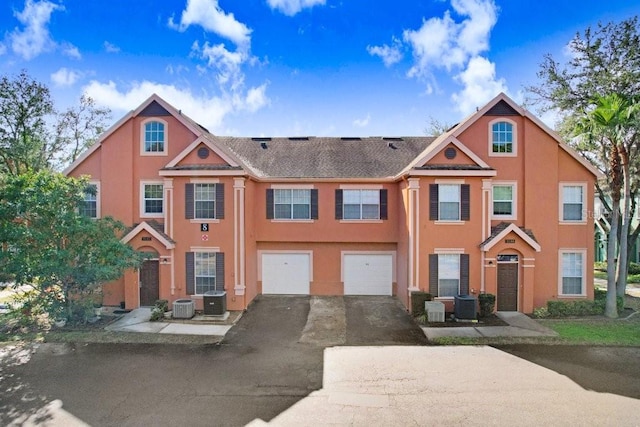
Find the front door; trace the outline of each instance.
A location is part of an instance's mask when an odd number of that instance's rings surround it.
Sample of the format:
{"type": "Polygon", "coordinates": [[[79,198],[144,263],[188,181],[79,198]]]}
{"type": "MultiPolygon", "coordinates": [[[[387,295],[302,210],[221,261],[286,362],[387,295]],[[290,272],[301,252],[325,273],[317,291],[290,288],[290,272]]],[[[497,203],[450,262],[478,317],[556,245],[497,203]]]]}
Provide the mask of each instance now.
{"type": "Polygon", "coordinates": [[[140,306],[153,306],[159,298],[159,260],[147,260],[143,262],[140,272],[140,306]]]}
{"type": "Polygon", "coordinates": [[[518,262],[500,263],[499,261],[497,268],[497,311],[517,311],[518,305],[518,262]]]}

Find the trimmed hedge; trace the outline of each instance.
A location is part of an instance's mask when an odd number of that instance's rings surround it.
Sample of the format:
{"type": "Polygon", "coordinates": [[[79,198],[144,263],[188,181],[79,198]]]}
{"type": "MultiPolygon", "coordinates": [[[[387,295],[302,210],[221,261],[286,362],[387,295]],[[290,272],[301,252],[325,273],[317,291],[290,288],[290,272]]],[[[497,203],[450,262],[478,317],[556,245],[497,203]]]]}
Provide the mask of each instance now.
{"type": "MultiPolygon", "coordinates": [[[[598,289],[594,289],[594,300],[592,301],[587,300],[565,301],[547,301],[547,307],[548,313],[550,317],[588,316],[591,315],[600,315],[604,314],[606,302],[606,290],[598,289]]],[[[624,308],[624,299],[621,297],[617,297],[617,309],[620,313],[624,308]]]]}
{"type": "Polygon", "coordinates": [[[425,302],[434,300],[430,293],[419,291],[415,291],[411,293],[411,299],[412,315],[416,316],[424,312],[425,312],[425,302]]]}
{"type": "Polygon", "coordinates": [[[479,305],[480,307],[480,314],[479,312],[480,317],[486,317],[492,314],[494,310],[496,299],[496,295],[488,293],[478,294],[479,305]]]}

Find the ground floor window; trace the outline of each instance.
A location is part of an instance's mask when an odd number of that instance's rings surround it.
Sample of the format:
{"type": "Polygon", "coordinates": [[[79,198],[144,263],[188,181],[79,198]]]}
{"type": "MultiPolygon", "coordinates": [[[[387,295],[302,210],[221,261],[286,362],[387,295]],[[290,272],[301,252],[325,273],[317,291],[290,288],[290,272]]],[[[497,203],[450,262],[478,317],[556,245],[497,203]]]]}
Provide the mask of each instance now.
{"type": "Polygon", "coordinates": [[[208,291],[216,290],[216,253],[196,252],[195,255],[195,294],[203,294],[208,291]]]}
{"type": "Polygon", "coordinates": [[[584,261],[585,255],[584,251],[562,251],[560,255],[561,285],[561,295],[584,295],[585,269],[585,265],[584,261]]]}
{"type": "Polygon", "coordinates": [[[440,254],[438,257],[438,297],[453,297],[459,294],[460,276],[460,258],[459,254],[440,254]]]}

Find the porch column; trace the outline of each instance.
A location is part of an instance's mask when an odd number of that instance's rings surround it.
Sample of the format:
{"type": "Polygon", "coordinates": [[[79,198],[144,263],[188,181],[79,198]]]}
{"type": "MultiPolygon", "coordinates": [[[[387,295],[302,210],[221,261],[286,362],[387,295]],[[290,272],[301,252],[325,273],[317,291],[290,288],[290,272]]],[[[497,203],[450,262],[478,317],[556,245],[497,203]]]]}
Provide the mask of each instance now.
{"type": "Polygon", "coordinates": [[[245,178],[234,178],[234,276],[235,284],[234,289],[235,295],[245,295],[245,178]]]}
{"type": "Polygon", "coordinates": [[[408,218],[409,222],[408,239],[408,293],[419,290],[419,248],[420,244],[419,235],[420,224],[419,205],[419,178],[408,178],[409,185],[408,189],[409,195],[408,218]]]}
{"type": "MultiPolygon", "coordinates": [[[[482,192],[482,231],[481,242],[484,242],[489,236],[491,232],[491,218],[492,208],[491,179],[483,179],[482,192]]],[[[481,257],[480,261],[481,265],[480,273],[481,271],[480,284],[480,292],[483,293],[486,291],[485,280],[485,251],[481,251],[481,257]]]]}
{"type": "Polygon", "coordinates": [[[521,283],[521,292],[522,298],[520,311],[524,313],[532,313],[534,308],[534,300],[535,258],[523,258],[522,266],[523,268],[523,275],[521,283]]]}

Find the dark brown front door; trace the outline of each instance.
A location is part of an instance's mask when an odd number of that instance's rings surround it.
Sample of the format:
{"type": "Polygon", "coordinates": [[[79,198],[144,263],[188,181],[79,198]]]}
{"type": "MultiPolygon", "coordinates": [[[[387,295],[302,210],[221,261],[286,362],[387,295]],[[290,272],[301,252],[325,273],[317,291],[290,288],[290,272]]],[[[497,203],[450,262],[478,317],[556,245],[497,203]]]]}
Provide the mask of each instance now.
{"type": "Polygon", "coordinates": [[[159,298],[159,260],[148,260],[143,262],[143,265],[140,271],[140,306],[153,306],[159,298]]]}
{"type": "Polygon", "coordinates": [[[497,311],[517,311],[518,287],[518,263],[498,263],[497,292],[497,311]]]}

